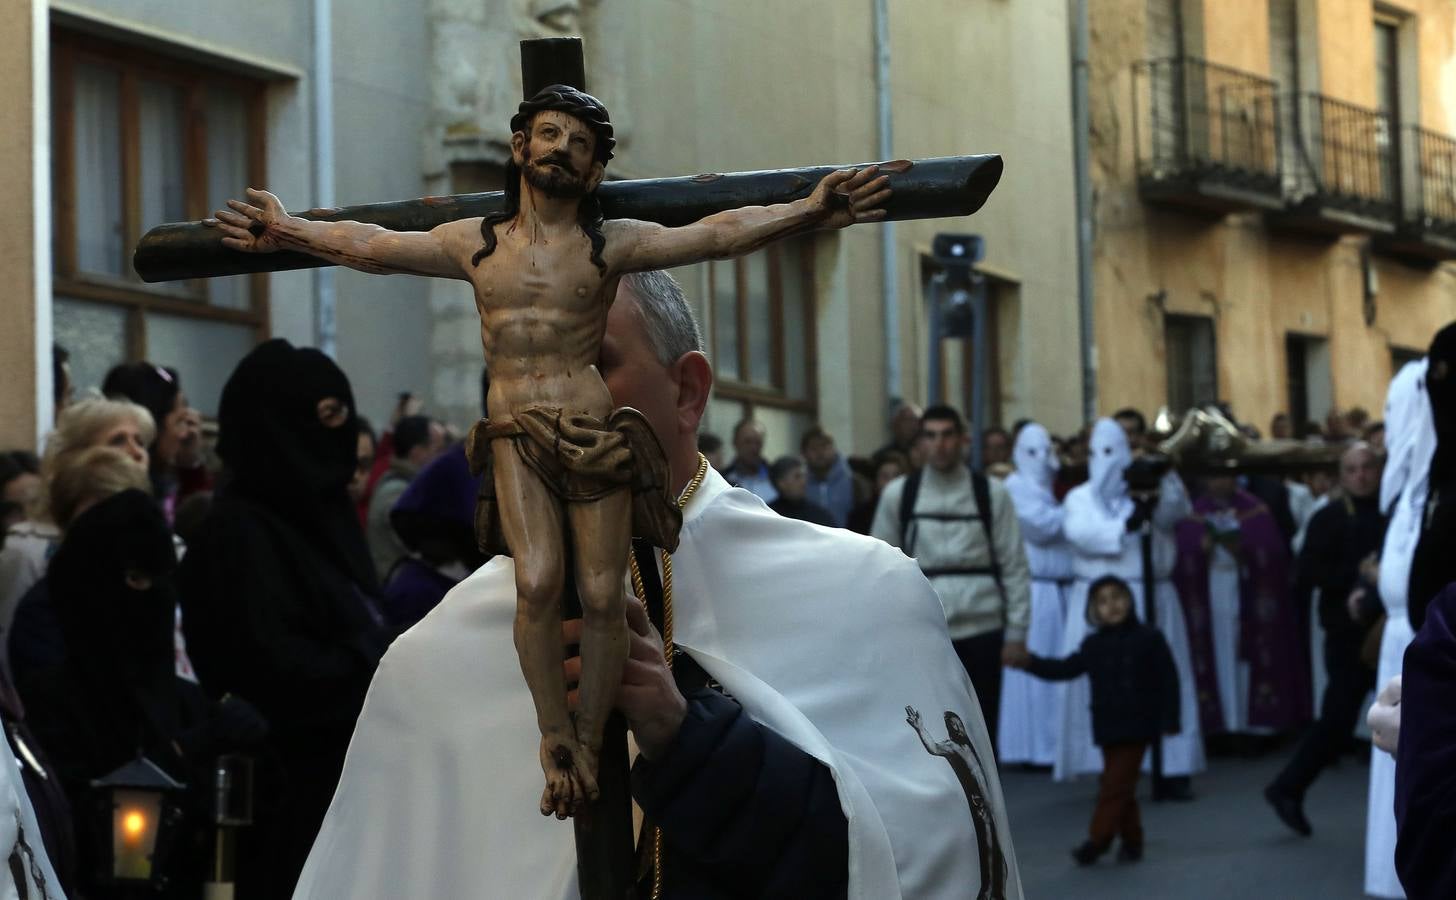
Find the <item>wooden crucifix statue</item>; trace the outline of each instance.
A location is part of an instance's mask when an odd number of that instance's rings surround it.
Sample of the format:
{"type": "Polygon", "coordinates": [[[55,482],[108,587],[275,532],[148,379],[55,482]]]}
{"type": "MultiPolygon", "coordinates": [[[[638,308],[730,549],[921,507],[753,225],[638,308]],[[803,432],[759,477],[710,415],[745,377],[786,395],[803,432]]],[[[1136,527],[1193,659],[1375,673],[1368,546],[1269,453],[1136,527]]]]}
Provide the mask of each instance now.
{"type": "Polygon", "coordinates": [[[605,219],[596,196],[615,143],[607,109],[595,98],[569,85],[554,84],[522,102],[511,123],[511,161],[506,170],[506,208],[492,215],[448,222],[425,232],[400,232],[354,221],[317,222],[290,215],[276,196],[255,188],[208,221],[229,248],[253,254],[293,249],[372,274],[404,273],[469,281],[474,288],[490,385],[485,419],[472,432],[469,453],[492,473],[499,532],[489,505],[476,523],[490,549],[513,556],[517,590],[514,640],[541,730],[540,761],[546,780],[539,811],[566,819],[598,796],[597,761],[628,648],[622,587],[633,533],[673,550],[679,521],[660,447],[638,412],[615,408],[596,367],[607,314],[622,275],[744,255],[787,236],[883,219],[891,188],[875,166],[837,170],[821,179],[809,196],[788,203],[728,210],[677,228],[633,219],[605,219]],[[566,578],[574,579],[583,610],[579,707],[573,727],[562,666],[561,599],[566,578]]]}

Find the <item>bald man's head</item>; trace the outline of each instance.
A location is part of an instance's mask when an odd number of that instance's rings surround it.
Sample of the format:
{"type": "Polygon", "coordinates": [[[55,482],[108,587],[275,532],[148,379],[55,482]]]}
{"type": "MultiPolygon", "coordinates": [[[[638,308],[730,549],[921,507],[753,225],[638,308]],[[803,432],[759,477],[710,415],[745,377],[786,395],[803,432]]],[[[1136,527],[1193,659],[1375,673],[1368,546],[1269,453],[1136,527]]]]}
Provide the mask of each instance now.
{"type": "Polygon", "coordinates": [[[1363,499],[1373,496],[1379,490],[1382,468],[1382,460],[1370,445],[1362,441],[1354,443],[1342,454],[1340,462],[1340,483],[1343,490],[1350,496],[1363,499]]]}

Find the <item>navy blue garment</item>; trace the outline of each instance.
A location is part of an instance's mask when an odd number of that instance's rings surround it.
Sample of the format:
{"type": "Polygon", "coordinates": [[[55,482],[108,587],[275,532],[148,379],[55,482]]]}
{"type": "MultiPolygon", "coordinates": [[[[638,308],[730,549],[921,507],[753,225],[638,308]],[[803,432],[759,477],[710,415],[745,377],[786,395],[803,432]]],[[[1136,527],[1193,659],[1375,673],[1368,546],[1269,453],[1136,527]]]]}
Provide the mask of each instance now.
{"type": "Polygon", "coordinates": [[[1401,704],[1401,730],[1397,752],[1395,807],[1398,832],[1395,867],[1409,899],[1456,898],[1456,854],[1453,850],[1452,835],[1456,833],[1456,707],[1450,700],[1456,688],[1456,585],[1449,585],[1428,604],[1426,620],[1404,655],[1401,704]]]}
{"type": "Polygon", "coordinates": [[[848,829],[831,772],[820,761],[748,716],[737,703],[709,687],[689,694],[687,715],[675,743],[655,761],[639,760],[632,770],[632,793],[650,823],[663,827],[663,897],[701,900],[736,898],[844,898],[848,892],[848,829]]]}
{"type": "Polygon", "coordinates": [[[382,610],[389,624],[401,632],[413,626],[438,605],[459,580],[415,557],[405,557],[398,562],[389,575],[382,600],[382,610]]]}
{"type": "Polygon", "coordinates": [[[475,504],[481,478],[471,474],[461,445],[451,447],[420,470],[390,511],[390,523],[411,555],[399,561],[387,577],[382,604],[385,616],[398,631],[412,626],[432,610],[464,575],[486,562],[478,547],[474,529],[475,504]]]}

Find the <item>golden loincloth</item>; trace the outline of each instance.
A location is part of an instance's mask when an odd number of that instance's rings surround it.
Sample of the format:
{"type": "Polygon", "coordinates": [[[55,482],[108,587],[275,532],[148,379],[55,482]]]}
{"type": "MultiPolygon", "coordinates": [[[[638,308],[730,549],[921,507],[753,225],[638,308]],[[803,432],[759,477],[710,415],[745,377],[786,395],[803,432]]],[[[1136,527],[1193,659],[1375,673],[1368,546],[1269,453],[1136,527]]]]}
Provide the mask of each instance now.
{"type": "Polygon", "coordinates": [[[464,446],[472,474],[482,475],[475,520],[476,538],[483,553],[511,555],[501,528],[492,459],[508,446],[563,503],[588,503],[623,489],[632,491],[632,534],[668,551],[676,550],[682,515],[671,495],[668,466],[664,452],[643,415],[627,406],[614,410],[605,421],[586,415],[564,415],[559,407],[537,406],[518,410],[512,418],[501,420],[480,419],[470,430],[464,446]]]}

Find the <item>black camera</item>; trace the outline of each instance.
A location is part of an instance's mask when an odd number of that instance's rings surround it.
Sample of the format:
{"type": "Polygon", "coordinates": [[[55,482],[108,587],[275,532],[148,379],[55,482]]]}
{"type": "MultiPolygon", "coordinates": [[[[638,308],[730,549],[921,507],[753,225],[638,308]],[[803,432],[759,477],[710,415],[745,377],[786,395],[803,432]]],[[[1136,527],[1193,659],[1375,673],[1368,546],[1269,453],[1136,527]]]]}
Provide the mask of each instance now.
{"type": "Polygon", "coordinates": [[[1170,457],[1160,454],[1147,454],[1134,458],[1124,472],[1124,477],[1130,491],[1134,493],[1152,493],[1158,490],[1163,478],[1172,468],[1173,463],[1170,457]]]}

